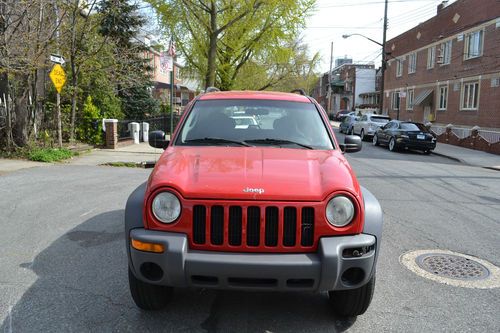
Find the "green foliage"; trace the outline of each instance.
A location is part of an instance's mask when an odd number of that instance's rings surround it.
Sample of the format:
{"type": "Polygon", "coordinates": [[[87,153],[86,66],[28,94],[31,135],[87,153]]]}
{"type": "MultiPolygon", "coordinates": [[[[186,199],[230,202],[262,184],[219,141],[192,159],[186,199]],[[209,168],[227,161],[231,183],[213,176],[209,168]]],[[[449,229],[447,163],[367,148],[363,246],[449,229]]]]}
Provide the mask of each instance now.
{"type": "Polygon", "coordinates": [[[96,145],[101,144],[103,139],[102,134],[102,126],[101,122],[102,116],[100,110],[93,104],[91,96],[88,96],[84,104],[80,123],[77,129],[78,138],[82,141],[87,143],[96,145]]]}
{"type": "Polygon", "coordinates": [[[64,160],[72,157],[77,154],[72,151],[65,148],[33,148],[27,155],[28,159],[33,161],[46,162],[54,162],[64,160]]]}
{"type": "Polygon", "coordinates": [[[108,162],[101,165],[116,167],[125,167],[136,168],[141,167],[141,165],[137,163],[133,162],[108,162]]]}
{"type": "Polygon", "coordinates": [[[291,76],[290,63],[296,56],[295,42],[306,19],[315,4],[315,0],[224,0],[207,2],[203,1],[197,2],[181,0],[147,0],[155,9],[164,27],[173,33],[178,47],[187,63],[187,71],[200,78],[206,78],[205,86],[214,84],[223,90],[235,89],[242,84],[248,76],[255,77],[248,89],[263,89],[273,87],[277,82],[285,80],[291,76]],[[211,56],[215,56],[215,66],[211,66],[211,56]]]}
{"type": "Polygon", "coordinates": [[[160,112],[159,102],[151,96],[149,88],[146,86],[137,86],[122,90],[121,96],[123,103],[123,109],[126,119],[137,120],[144,119],[145,117],[150,116],[158,115],[160,112]]]}

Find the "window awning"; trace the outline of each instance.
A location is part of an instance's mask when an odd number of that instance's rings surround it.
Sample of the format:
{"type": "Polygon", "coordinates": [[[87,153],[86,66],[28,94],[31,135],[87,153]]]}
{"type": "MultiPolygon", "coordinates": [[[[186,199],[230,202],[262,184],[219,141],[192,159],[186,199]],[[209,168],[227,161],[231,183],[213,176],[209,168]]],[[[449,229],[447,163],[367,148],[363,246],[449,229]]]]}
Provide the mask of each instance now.
{"type": "Polygon", "coordinates": [[[433,95],[434,90],[433,89],[429,89],[421,92],[415,99],[413,105],[423,105],[421,104],[429,98],[429,97],[433,95]]]}

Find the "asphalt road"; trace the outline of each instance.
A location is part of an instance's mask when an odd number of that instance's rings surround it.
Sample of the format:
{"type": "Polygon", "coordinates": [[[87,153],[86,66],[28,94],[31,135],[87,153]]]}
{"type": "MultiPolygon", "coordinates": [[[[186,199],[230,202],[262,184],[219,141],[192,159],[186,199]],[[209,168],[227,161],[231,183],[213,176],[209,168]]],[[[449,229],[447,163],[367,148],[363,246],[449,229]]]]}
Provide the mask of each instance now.
{"type": "Polygon", "coordinates": [[[346,320],[334,316],[328,308],[326,295],[305,293],[258,293],[198,290],[177,290],[173,301],[165,311],[146,313],[137,310],[129,294],[122,222],[124,205],[128,194],[148,177],[149,170],[105,167],[69,166],[53,166],[27,169],[0,176],[0,240],[2,247],[0,258],[0,332],[262,332],[349,332],[382,331],[408,332],[463,331],[486,332],[500,331],[500,289],[471,289],[448,286],[419,277],[402,266],[399,261],[401,254],[414,249],[447,249],[475,256],[500,265],[500,172],[461,165],[445,158],[417,153],[393,153],[365,142],[363,151],[347,156],[362,184],[374,193],[383,206],[385,216],[384,237],[378,265],[377,284],[372,305],[364,315],[346,320]]]}

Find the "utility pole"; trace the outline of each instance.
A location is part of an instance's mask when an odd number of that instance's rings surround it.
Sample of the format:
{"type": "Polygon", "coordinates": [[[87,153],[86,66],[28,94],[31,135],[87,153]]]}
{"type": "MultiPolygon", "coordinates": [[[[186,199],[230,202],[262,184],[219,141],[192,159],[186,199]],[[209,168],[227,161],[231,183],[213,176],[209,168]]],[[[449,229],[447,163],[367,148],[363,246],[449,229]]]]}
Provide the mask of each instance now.
{"type": "Polygon", "coordinates": [[[174,76],[175,62],[174,60],[175,54],[173,38],[170,41],[169,51],[172,61],[172,69],[170,79],[170,112],[170,140],[172,140],[173,132],[173,127],[174,107],[173,109],[174,103],[173,104],[174,94],[174,76]]]}
{"type": "MultiPolygon", "coordinates": [[[[61,116],[60,99],[60,95],[59,91],[56,91],[56,111],[57,115],[58,137],[58,144],[61,149],[62,147],[62,125],[61,116]]],[[[59,43],[60,32],[59,31],[59,11],[57,5],[56,0],[54,0],[53,3],[54,10],[56,18],[56,38],[57,50],[57,54],[60,54],[59,43]]]]}
{"type": "Polygon", "coordinates": [[[333,53],[333,42],[331,42],[331,49],[330,62],[330,66],[328,78],[328,103],[327,108],[328,106],[327,114],[331,114],[330,113],[332,110],[331,100],[332,90],[332,85],[331,87],[332,81],[332,71],[333,53]]]}
{"type": "MultiPolygon", "coordinates": [[[[386,42],[387,22],[388,0],[385,0],[384,18],[383,29],[382,53],[381,81],[380,86],[380,98],[379,103],[380,109],[380,113],[383,114],[384,101],[385,95],[384,88],[385,82],[386,60],[386,42]]],[[[398,120],[399,118],[399,113],[398,115],[398,120]]]]}

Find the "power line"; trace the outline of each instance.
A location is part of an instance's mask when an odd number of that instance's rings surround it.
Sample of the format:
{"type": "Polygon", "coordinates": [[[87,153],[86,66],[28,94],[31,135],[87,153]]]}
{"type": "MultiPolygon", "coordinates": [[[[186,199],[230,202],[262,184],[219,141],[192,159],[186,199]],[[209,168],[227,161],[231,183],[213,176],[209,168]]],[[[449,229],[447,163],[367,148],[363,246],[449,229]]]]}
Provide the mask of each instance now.
{"type": "MultiPolygon", "coordinates": [[[[386,2],[382,1],[366,1],[368,2],[356,3],[350,3],[340,4],[330,5],[318,6],[315,8],[322,8],[320,9],[329,8],[333,8],[352,7],[359,6],[372,5],[383,4],[386,2]]],[[[436,0],[391,0],[393,1],[389,1],[389,3],[405,3],[414,2],[412,3],[421,2],[426,2],[424,1],[431,2],[436,2],[436,0]]]]}

